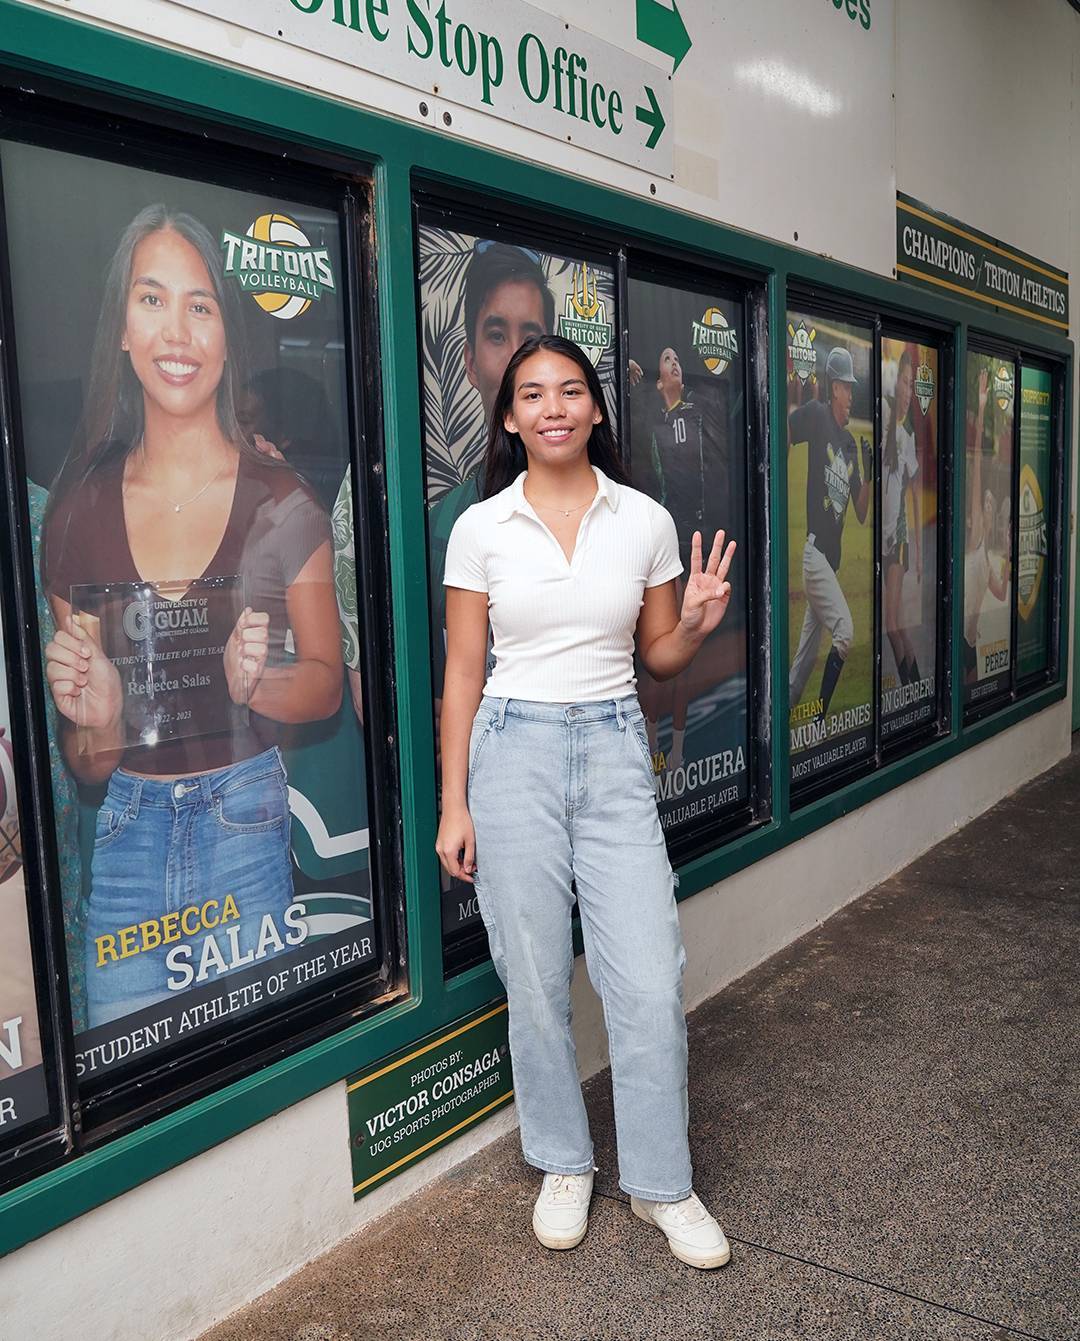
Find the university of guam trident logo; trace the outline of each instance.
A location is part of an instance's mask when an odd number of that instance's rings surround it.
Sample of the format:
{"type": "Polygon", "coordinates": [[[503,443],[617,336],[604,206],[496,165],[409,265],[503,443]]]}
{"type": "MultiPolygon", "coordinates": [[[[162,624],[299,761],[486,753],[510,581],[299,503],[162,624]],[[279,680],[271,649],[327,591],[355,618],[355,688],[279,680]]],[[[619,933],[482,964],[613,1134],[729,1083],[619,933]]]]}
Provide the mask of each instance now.
{"type": "Polygon", "coordinates": [[[595,367],[612,340],[613,326],[606,318],[606,304],[599,294],[596,272],[589,269],[587,262],[574,266],[571,291],[566,297],[564,313],[559,316],[558,334],[582,347],[595,367]]]}

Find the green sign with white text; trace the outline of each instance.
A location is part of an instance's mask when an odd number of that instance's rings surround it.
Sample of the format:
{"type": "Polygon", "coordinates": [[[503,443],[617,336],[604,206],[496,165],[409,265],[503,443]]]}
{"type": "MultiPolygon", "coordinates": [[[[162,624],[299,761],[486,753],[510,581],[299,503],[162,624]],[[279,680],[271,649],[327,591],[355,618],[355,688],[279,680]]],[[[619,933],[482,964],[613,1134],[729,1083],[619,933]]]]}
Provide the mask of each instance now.
{"type": "Polygon", "coordinates": [[[956,294],[1068,333],[1068,274],[898,192],[896,224],[897,278],[948,293],[956,294]]]}
{"type": "Polygon", "coordinates": [[[486,1007],[348,1079],[347,1087],[354,1198],[359,1199],[512,1100],[513,1090],[507,1029],[507,1005],[503,1003],[486,1007]]]}

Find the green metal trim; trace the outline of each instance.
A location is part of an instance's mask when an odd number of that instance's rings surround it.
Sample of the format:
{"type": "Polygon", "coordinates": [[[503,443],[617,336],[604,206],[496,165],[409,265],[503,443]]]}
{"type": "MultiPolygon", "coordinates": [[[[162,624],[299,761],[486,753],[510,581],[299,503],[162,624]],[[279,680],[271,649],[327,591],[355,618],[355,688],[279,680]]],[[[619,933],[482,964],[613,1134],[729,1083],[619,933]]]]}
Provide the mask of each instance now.
{"type": "MultiPolygon", "coordinates": [[[[769,387],[770,479],[769,502],[770,623],[772,642],[770,661],[772,706],[769,728],[772,733],[772,803],[773,823],[781,833],[791,814],[790,743],[788,685],[789,609],[787,579],[789,558],[788,501],[788,452],[786,339],[770,339],[769,362],[769,387]]],[[[786,332],[789,275],[779,266],[768,282],[769,332],[786,332]]],[[[707,858],[697,864],[701,872],[680,872],[680,893],[688,892],[698,875],[708,872],[707,858]]]]}
{"type": "MultiPolygon", "coordinates": [[[[1080,581],[1074,583],[1069,561],[1072,549],[1073,483],[1075,471],[1074,400],[1074,365],[1070,359],[1063,372],[1062,443],[1063,465],[1062,492],[1061,547],[1062,585],[1060,594],[1058,664],[1058,677],[1063,684],[1067,683],[1069,674],[1071,637],[1068,615],[1073,609],[1073,595],[1080,595],[1080,581]]],[[[1076,729],[1076,686],[1074,682],[1073,691],[1073,729],[1076,729]]],[[[1080,626],[1079,618],[1074,627],[1080,626]]]]}
{"type": "MultiPolygon", "coordinates": [[[[416,538],[424,535],[420,433],[411,188],[413,178],[484,191],[505,205],[547,210],[595,231],[598,219],[627,239],[694,250],[708,263],[751,268],[767,280],[770,330],[784,329],[789,281],[850,294],[893,312],[951,325],[959,371],[969,326],[1066,359],[1066,451],[1071,450],[1071,341],[1009,318],[989,320],[986,311],[699,219],[414,126],[105,30],[12,0],[0,0],[0,49],[15,67],[230,126],[280,134],[292,145],[318,147],[374,166],[377,286],[390,512],[400,759],[403,779],[404,865],[412,997],[301,1052],[45,1174],[0,1198],[0,1254],[6,1253],[265,1119],[501,994],[493,968],[483,965],[444,983],[435,857],[435,808],[426,565],[417,561],[416,538]]],[[[775,729],[772,742],[774,820],[682,868],[680,899],[707,887],[1064,698],[1064,679],[960,732],[958,612],[954,601],[953,733],[789,816],[787,732],[775,729]]],[[[774,391],[770,407],[772,606],[773,723],[786,721],[787,608],[780,587],[786,571],[786,439],[783,398],[774,391]]],[[[771,387],[784,386],[783,342],[774,340],[769,359],[771,387]]],[[[953,441],[963,442],[963,408],[956,396],[953,441]]],[[[963,543],[954,546],[954,583],[963,543]]],[[[954,500],[954,536],[963,511],[954,500]]],[[[1062,642],[1067,649],[1067,620],[1062,618],[1062,642]]]]}
{"type": "Polygon", "coordinates": [[[951,512],[952,531],[951,574],[952,609],[950,730],[954,738],[958,735],[963,722],[963,670],[962,657],[965,538],[966,460],[966,408],[965,399],[968,334],[966,326],[961,326],[957,333],[953,374],[953,421],[952,428],[953,456],[951,512]]]}

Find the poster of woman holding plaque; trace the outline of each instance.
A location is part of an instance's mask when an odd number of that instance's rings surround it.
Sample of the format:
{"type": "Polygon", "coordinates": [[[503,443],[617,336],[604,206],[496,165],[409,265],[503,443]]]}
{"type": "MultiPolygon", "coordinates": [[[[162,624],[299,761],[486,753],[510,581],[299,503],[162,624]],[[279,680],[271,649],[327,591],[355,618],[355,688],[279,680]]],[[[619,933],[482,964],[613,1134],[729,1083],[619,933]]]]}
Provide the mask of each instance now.
{"type": "Polygon", "coordinates": [[[1011,500],[1015,372],[1012,364],[989,355],[968,353],[968,405],[976,408],[967,415],[967,509],[965,545],[963,667],[965,701],[971,703],[994,697],[1007,687],[1011,660],[1011,500]]]}
{"type": "Polygon", "coordinates": [[[937,569],[936,424],[937,349],[887,337],[882,339],[882,645],[882,735],[886,738],[933,718],[935,702],[937,569]]]}
{"type": "Polygon", "coordinates": [[[87,1006],[90,1027],[137,1011],[194,982],[215,978],[293,947],[307,934],[292,892],[289,803],[279,744],[283,725],[329,718],[341,703],[343,677],[329,520],[313,491],[287,464],[261,452],[241,431],[236,412],[246,377],[239,288],[226,283],[222,247],[194,216],[149,203],[125,228],[108,269],[79,433],[49,497],[42,548],[42,576],[58,630],[46,649],[46,678],[60,718],[66,763],[80,783],[108,785],[97,819],[86,927],[87,1006]]]}

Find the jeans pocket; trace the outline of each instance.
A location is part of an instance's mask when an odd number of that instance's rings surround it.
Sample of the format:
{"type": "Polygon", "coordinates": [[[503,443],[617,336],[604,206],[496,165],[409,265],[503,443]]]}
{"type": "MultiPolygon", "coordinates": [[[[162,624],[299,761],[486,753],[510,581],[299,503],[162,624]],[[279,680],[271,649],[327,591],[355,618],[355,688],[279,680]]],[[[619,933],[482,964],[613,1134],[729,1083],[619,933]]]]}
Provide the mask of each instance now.
{"type": "Polygon", "coordinates": [[[107,846],[120,836],[128,820],[128,812],[115,807],[106,799],[96,813],[94,848],[99,850],[107,846]]]}
{"type": "Polygon", "coordinates": [[[655,778],[654,761],[649,743],[645,720],[643,715],[637,714],[626,719],[634,738],[639,746],[642,757],[647,767],[651,784],[655,778]]]}
{"type": "Polygon", "coordinates": [[[474,721],[470,737],[469,747],[468,784],[473,781],[474,774],[481,752],[493,726],[493,719],[489,717],[482,718],[477,717],[474,721]]]}
{"type": "Polygon", "coordinates": [[[214,801],[214,815],[220,826],[230,832],[254,833],[283,828],[289,817],[287,790],[280,774],[271,774],[240,783],[218,794],[214,801]]]}

